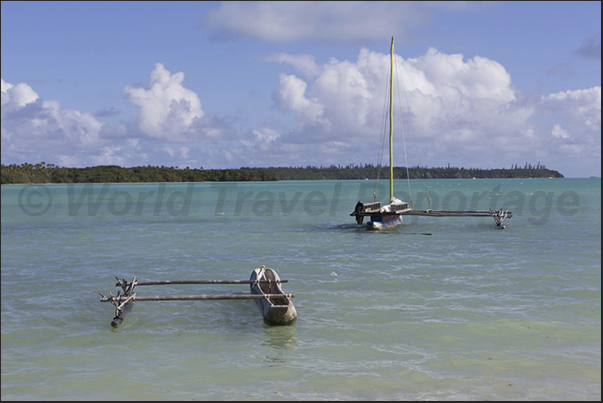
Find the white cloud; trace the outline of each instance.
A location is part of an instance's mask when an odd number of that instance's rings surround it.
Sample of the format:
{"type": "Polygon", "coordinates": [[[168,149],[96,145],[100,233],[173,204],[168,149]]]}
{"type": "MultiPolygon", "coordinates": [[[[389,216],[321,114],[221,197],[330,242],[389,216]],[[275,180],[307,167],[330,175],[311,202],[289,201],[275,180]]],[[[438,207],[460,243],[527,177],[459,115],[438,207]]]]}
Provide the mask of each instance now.
{"type": "Polygon", "coordinates": [[[579,90],[570,90],[563,92],[551,94],[541,98],[542,107],[544,112],[564,117],[579,125],[583,125],[591,130],[600,134],[601,128],[601,87],[597,86],[589,89],[579,90]]]}
{"type": "Polygon", "coordinates": [[[246,143],[249,145],[256,144],[269,144],[279,139],[281,135],[276,131],[270,128],[264,127],[259,130],[253,130],[252,134],[253,133],[255,141],[251,143],[250,142],[246,143]]]}
{"type": "Polygon", "coordinates": [[[45,161],[65,166],[84,166],[113,164],[127,166],[153,164],[163,164],[201,166],[202,156],[211,154],[197,144],[194,148],[185,146],[177,147],[171,143],[186,142],[193,144],[210,139],[220,138],[232,130],[219,120],[206,115],[202,110],[199,98],[195,93],[182,85],[184,73],[171,74],[162,64],[157,64],[147,88],[126,87],[123,91],[130,102],[139,108],[135,122],[111,127],[89,113],[63,108],[57,100],[44,100],[26,83],[13,84],[1,81],[2,118],[1,135],[2,162],[11,163],[34,162],[45,161]],[[168,143],[163,147],[157,147],[157,139],[168,143]]]}
{"type": "Polygon", "coordinates": [[[432,19],[433,13],[439,9],[452,10],[459,8],[480,7],[466,2],[451,2],[452,6],[446,2],[404,2],[362,1],[340,1],[336,2],[308,1],[289,2],[285,1],[257,1],[251,2],[229,1],[220,3],[219,7],[208,11],[203,21],[203,27],[214,32],[213,37],[220,40],[230,39],[238,37],[254,37],[267,42],[283,42],[309,40],[321,41],[350,42],[355,43],[361,40],[378,40],[391,36],[391,32],[398,32],[398,36],[405,36],[405,31],[419,26],[432,19]]]}
{"type": "MultiPolygon", "coordinates": [[[[295,74],[281,73],[272,95],[273,103],[286,117],[263,116],[264,124],[243,129],[236,135],[228,136],[229,128],[204,112],[198,94],[184,86],[184,73],[171,73],[159,62],[155,67],[145,88],[127,86],[122,91],[138,111],[133,122],[112,128],[89,113],[65,109],[55,100],[43,100],[27,83],[11,84],[2,80],[2,160],[13,162],[45,161],[70,166],[86,166],[102,164],[135,165],[199,166],[221,168],[247,166],[298,166],[377,162],[379,140],[382,133],[389,55],[362,48],[355,61],[333,59],[318,65],[311,55],[276,54],[266,60],[293,66],[295,74]],[[291,126],[287,115],[297,123],[291,126]]],[[[539,97],[514,89],[510,75],[500,63],[480,56],[465,58],[460,54],[447,54],[431,49],[423,55],[411,59],[395,58],[396,70],[404,82],[399,94],[395,88],[395,165],[403,165],[401,134],[404,127],[411,165],[441,166],[447,163],[468,167],[507,167],[516,163],[533,162],[535,156],[549,167],[563,171],[554,165],[563,160],[569,165],[577,162],[600,166],[601,105],[601,86],[551,94],[539,97]],[[415,144],[419,150],[418,161],[415,144]]]]}
{"type": "Polygon", "coordinates": [[[311,99],[306,98],[305,94],[307,86],[306,82],[293,75],[279,74],[279,85],[277,89],[273,94],[273,98],[280,109],[295,111],[297,114],[299,123],[303,126],[310,124],[317,123],[325,124],[326,123],[322,118],[324,106],[320,103],[315,98],[311,99]]]}
{"type": "Polygon", "coordinates": [[[107,128],[91,114],[69,109],[62,109],[59,102],[54,100],[42,100],[36,92],[26,83],[21,83],[14,85],[7,83],[2,79],[1,85],[2,93],[2,110],[1,114],[2,122],[2,155],[23,158],[30,154],[39,155],[53,151],[60,153],[65,152],[65,145],[73,152],[91,149],[99,146],[101,132],[107,128]]]}
{"type": "MultiPolygon", "coordinates": [[[[407,145],[412,145],[409,135],[414,134],[421,149],[426,151],[419,159],[427,157],[429,165],[440,166],[443,157],[458,165],[492,167],[508,166],[519,161],[531,161],[535,156],[554,163],[569,152],[587,154],[592,161],[600,158],[600,87],[548,95],[539,99],[521,93],[513,87],[510,75],[500,63],[480,56],[466,59],[460,54],[445,54],[430,48],[425,55],[410,59],[395,58],[395,69],[404,80],[399,96],[394,88],[395,103],[401,102],[404,106],[395,106],[395,132],[399,138],[403,127],[407,136],[407,145]],[[551,132],[557,141],[551,141],[551,132]]],[[[334,155],[332,145],[342,143],[350,146],[342,163],[357,162],[373,162],[365,155],[358,161],[353,149],[360,148],[366,151],[377,144],[383,115],[389,55],[362,49],[356,62],[332,60],[322,65],[313,66],[308,74],[308,58],[299,59],[281,54],[269,60],[291,64],[305,79],[292,75],[281,75],[279,85],[273,94],[276,107],[296,113],[299,125],[291,134],[282,138],[282,149],[287,142],[295,144],[306,141],[315,145],[315,153],[322,153],[325,161],[334,155]]]]}
{"type": "Polygon", "coordinates": [[[159,140],[176,141],[185,141],[209,132],[201,133],[196,130],[195,123],[205,114],[201,107],[201,102],[196,93],[182,85],[184,78],[184,73],[180,72],[172,74],[160,63],[156,63],[155,68],[151,73],[150,80],[146,89],[129,86],[124,87],[123,91],[129,103],[139,107],[138,126],[143,135],[159,140]]]}
{"type": "Polygon", "coordinates": [[[269,127],[263,127],[258,130],[252,130],[250,134],[240,135],[243,137],[239,140],[239,144],[232,144],[222,151],[231,164],[239,164],[234,167],[247,166],[274,165],[275,160],[278,156],[283,154],[281,138],[280,134],[275,130],[269,127]],[[270,160],[268,163],[265,157],[270,156],[270,160]],[[258,160],[265,162],[262,165],[258,160]]]}
{"type": "MultiPolygon", "coordinates": [[[[566,160],[574,162],[568,164],[579,166],[584,164],[600,166],[601,150],[601,87],[597,86],[589,89],[577,90],[572,90],[556,93],[541,97],[534,115],[534,119],[544,119],[552,124],[549,127],[550,132],[548,140],[544,134],[541,137],[541,147],[560,161],[566,160]]],[[[544,126],[542,131],[547,130],[544,126]]]]}
{"type": "MultiPolygon", "coordinates": [[[[462,55],[445,55],[431,48],[426,55],[412,59],[395,58],[395,70],[404,81],[404,86],[395,89],[396,114],[402,111],[406,118],[413,117],[413,126],[419,135],[425,138],[449,139],[453,141],[471,141],[479,137],[482,132],[495,130],[499,134],[502,123],[509,129],[516,131],[529,118],[530,110],[515,104],[515,96],[509,75],[499,63],[482,57],[464,60],[462,55]],[[406,104],[408,95],[408,105],[401,109],[400,103],[406,104]]],[[[301,127],[312,126],[313,136],[306,134],[309,139],[322,138],[326,140],[347,141],[379,136],[379,125],[383,118],[389,59],[388,55],[362,49],[356,62],[332,60],[313,69],[317,76],[312,80],[305,81],[294,75],[281,74],[279,86],[273,94],[273,99],[279,108],[296,112],[301,127]]],[[[296,60],[280,54],[278,60],[296,60]]],[[[396,123],[399,131],[402,127],[398,116],[396,123]]],[[[304,66],[293,65],[304,72],[304,66]]]]}
{"type": "Polygon", "coordinates": [[[20,83],[15,86],[9,83],[7,83],[2,79],[1,83],[2,93],[2,107],[6,107],[10,109],[16,109],[21,108],[28,104],[36,101],[39,97],[37,93],[28,85],[24,83],[20,83]]]}
{"type": "Polygon", "coordinates": [[[562,128],[559,124],[554,124],[552,129],[551,134],[555,137],[565,139],[570,137],[567,131],[562,128]]]}
{"type": "Polygon", "coordinates": [[[493,100],[504,103],[513,101],[515,97],[511,85],[511,78],[503,66],[496,62],[480,56],[476,56],[465,61],[462,54],[444,54],[431,47],[424,56],[409,60],[413,66],[424,73],[426,78],[434,86],[431,88],[452,88],[460,93],[464,97],[475,99],[493,100]]]}
{"type": "Polygon", "coordinates": [[[284,64],[288,64],[292,65],[295,69],[303,74],[306,78],[311,79],[315,78],[318,74],[320,69],[320,65],[316,64],[314,56],[310,55],[292,55],[284,53],[276,53],[276,54],[266,57],[264,61],[272,62],[276,62],[284,64]]]}

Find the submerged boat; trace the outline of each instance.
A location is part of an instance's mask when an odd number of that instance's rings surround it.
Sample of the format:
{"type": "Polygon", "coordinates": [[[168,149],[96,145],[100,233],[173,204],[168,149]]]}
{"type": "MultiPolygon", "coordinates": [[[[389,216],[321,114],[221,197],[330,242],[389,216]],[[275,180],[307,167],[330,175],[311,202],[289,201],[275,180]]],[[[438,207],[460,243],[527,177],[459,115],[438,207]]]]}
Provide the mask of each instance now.
{"type": "Polygon", "coordinates": [[[359,200],[350,216],[355,216],[358,224],[362,224],[365,216],[369,216],[371,218],[367,223],[367,228],[373,230],[381,230],[394,227],[403,223],[402,214],[413,209],[408,204],[398,199],[393,196],[393,95],[394,47],[394,37],[392,37],[390,56],[389,102],[389,167],[390,203],[382,207],[380,202],[374,201],[366,204],[359,200]]]}
{"type": "Polygon", "coordinates": [[[255,299],[256,304],[262,313],[265,323],[272,326],[279,325],[290,325],[294,324],[297,318],[297,312],[290,298],[288,298],[281,288],[281,281],[277,273],[273,269],[264,267],[253,269],[250,279],[252,282],[250,285],[251,293],[259,295],[279,294],[284,296],[255,299]]]}

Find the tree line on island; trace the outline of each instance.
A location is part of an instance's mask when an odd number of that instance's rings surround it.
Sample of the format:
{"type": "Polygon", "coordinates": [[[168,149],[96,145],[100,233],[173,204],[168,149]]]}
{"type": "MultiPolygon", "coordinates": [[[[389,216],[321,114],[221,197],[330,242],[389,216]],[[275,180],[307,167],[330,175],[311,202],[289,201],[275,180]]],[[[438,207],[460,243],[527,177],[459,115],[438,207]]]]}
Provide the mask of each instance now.
{"type": "Polygon", "coordinates": [[[105,165],[83,168],[68,168],[42,162],[36,165],[27,163],[19,165],[14,164],[6,166],[1,164],[1,184],[31,183],[113,183],[136,182],[215,182],[238,181],[275,181],[279,179],[275,174],[263,169],[213,169],[209,170],[171,167],[150,165],[126,168],[114,165],[105,165]]]}
{"type": "MultiPolygon", "coordinates": [[[[546,178],[550,177],[557,178],[564,178],[562,174],[557,171],[547,169],[544,165],[539,162],[535,165],[527,163],[522,167],[516,164],[507,169],[503,168],[499,169],[464,168],[450,167],[434,167],[430,168],[418,166],[406,168],[402,167],[393,167],[393,179],[407,179],[407,170],[409,179],[461,179],[484,178],[546,178]]],[[[345,166],[337,165],[314,167],[316,166],[298,167],[276,167],[264,168],[269,171],[275,173],[280,180],[332,180],[355,179],[380,179],[389,178],[389,167],[369,164],[360,165],[350,164],[345,166]]]]}
{"type": "MultiPolygon", "coordinates": [[[[83,168],[68,168],[42,162],[37,164],[25,163],[21,164],[1,165],[1,184],[50,183],[107,183],[140,182],[221,182],[246,181],[311,180],[382,179],[388,178],[390,168],[377,165],[366,164],[362,165],[351,164],[344,166],[339,165],[295,167],[277,167],[259,168],[243,167],[239,169],[215,169],[166,167],[152,166],[151,165],[126,168],[114,165],[105,165],[83,168]]],[[[417,166],[408,168],[408,176],[412,179],[460,179],[483,178],[564,178],[562,174],[556,171],[547,169],[543,164],[526,164],[522,167],[516,164],[507,169],[493,169],[442,167],[429,168],[417,166]]],[[[393,171],[394,179],[407,179],[407,169],[403,167],[394,167],[393,171]]]]}

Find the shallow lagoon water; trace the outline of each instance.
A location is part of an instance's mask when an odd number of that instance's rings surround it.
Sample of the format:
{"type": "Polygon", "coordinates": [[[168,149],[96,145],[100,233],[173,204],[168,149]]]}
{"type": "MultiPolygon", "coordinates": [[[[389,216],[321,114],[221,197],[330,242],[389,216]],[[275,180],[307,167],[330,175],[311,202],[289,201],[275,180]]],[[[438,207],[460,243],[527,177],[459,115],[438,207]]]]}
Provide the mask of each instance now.
{"type": "MultiPolygon", "coordinates": [[[[403,225],[385,232],[369,232],[349,215],[358,200],[372,201],[373,181],[304,181],[173,184],[16,185],[2,186],[2,400],[366,400],[595,400],[601,394],[601,179],[478,179],[474,180],[427,180],[432,209],[485,209],[509,206],[515,217],[505,220],[506,230],[495,230],[492,218],[407,217],[403,225]],[[293,327],[268,327],[252,301],[137,302],[118,330],[110,327],[114,306],[99,302],[100,294],[117,293],[115,276],[129,280],[245,280],[260,265],[274,268],[287,283],[282,288],[293,295],[299,318],[293,327]]],[[[138,287],[138,295],[249,293],[245,285],[173,286],[138,287]]],[[[411,181],[415,208],[427,209],[423,181],[411,181]]],[[[395,189],[407,189],[407,181],[396,181],[395,189]]],[[[397,196],[409,200],[402,190],[397,196]]]]}

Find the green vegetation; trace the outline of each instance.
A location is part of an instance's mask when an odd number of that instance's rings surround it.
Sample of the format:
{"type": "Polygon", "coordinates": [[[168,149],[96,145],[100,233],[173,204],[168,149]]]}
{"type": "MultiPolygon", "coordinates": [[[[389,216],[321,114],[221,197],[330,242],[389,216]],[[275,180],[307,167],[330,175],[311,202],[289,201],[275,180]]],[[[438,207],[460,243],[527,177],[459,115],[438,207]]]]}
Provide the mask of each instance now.
{"type": "Polygon", "coordinates": [[[42,162],[34,165],[27,163],[20,165],[13,164],[6,166],[1,164],[1,184],[36,183],[108,183],[131,182],[206,182],[229,181],[275,181],[279,178],[273,173],[263,169],[225,169],[211,170],[168,167],[163,166],[159,167],[147,166],[124,168],[112,165],[83,168],[64,168],[42,162]]]}
{"type": "MultiPolygon", "coordinates": [[[[388,177],[388,168],[368,164],[358,165],[319,167],[312,166],[302,167],[277,167],[263,168],[217,169],[208,170],[171,167],[162,167],[147,166],[124,168],[112,165],[83,168],[65,168],[42,162],[34,165],[27,163],[19,165],[1,165],[1,184],[44,183],[107,183],[130,182],[196,182],[306,180],[376,179],[388,177]]],[[[410,179],[418,179],[507,178],[546,177],[563,178],[563,175],[556,171],[547,169],[539,163],[535,166],[526,163],[523,167],[515,165],[508,169],[489,169],[445,167],[438,168],[416,167],[408,168],[410,179]]],[[[406,179],[407,171],[405,167],[394,167],[394,179],[406,179]]]]}
{"type": "MultiPolygon", "coordinates": [[[[532,165],[527,163],[522,167],[515,165],[508,169],[490,169],[445,167],[431,168],[417,166],[408,168],[408,176],[412,179],[450,179],[493,178],[540,178],[545,177],[564,178],[562,174],[556,171],[547,169],[543,164],[532,165]]],[[[275,174],[281,180],[330,180],[353,179],[379,179],[389,178],[389,168],[369,164],[361,165],[351,165],[344,166],[315,167],[311,166],[294,168],[285,168],[271,167],[265,169],[275,174]]],[[[394,179],[407,179],[407,171],[405,167],[394,167],[393,172],[394,179]]]]}

